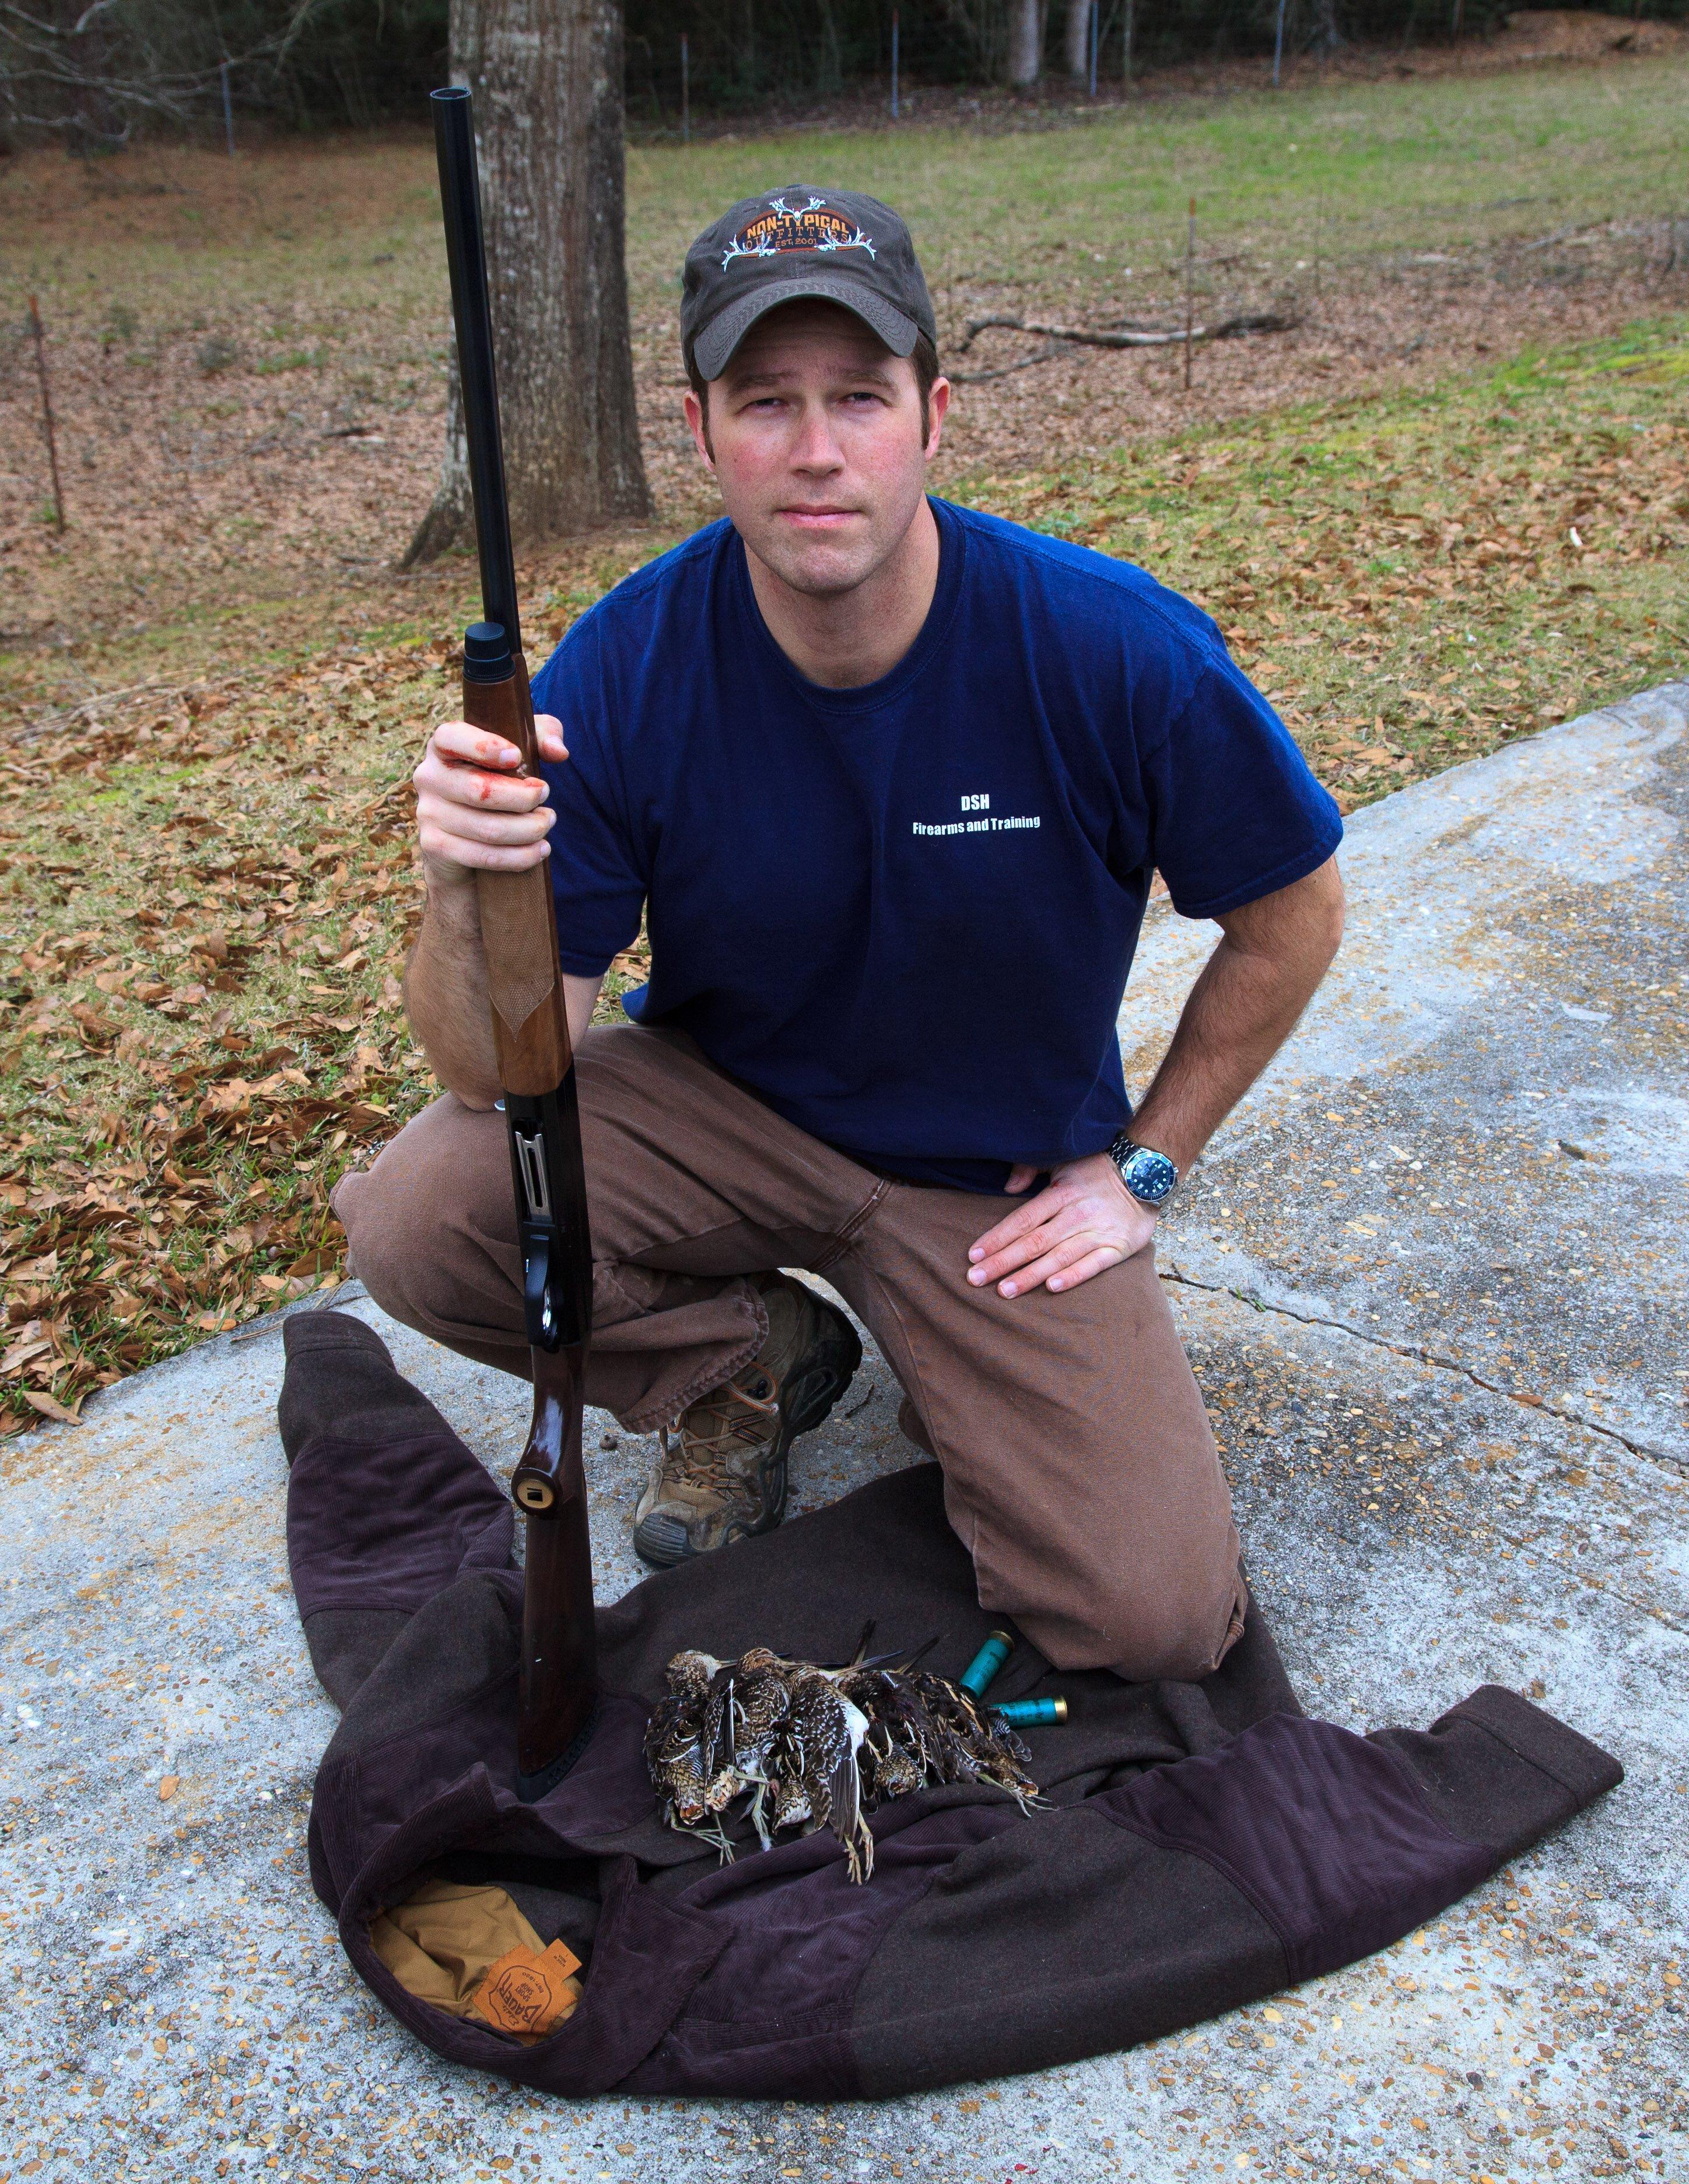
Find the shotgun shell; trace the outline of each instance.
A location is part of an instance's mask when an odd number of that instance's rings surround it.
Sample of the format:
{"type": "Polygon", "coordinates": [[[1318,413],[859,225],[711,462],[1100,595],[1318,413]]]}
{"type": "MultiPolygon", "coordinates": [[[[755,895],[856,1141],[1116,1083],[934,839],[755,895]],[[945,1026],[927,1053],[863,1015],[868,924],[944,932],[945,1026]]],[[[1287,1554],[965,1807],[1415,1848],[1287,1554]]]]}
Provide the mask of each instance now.
{"type": "Polygon", "coordinates": [[[1008,1724],[1016,1728],[1065,1724],[1068,1718],[1068,1702],[1064,1697],[1058,1696],[1007,1702],[992,1709],[1008,1724]]]}
{"type": "Polygon", "coordinates": [[[960,1686],[977,1697],[982,1696],[1013,1651],[1015,1641],[1011,1634],[1000,1630],[992,1633],[960,1678],[960,1686]]]}

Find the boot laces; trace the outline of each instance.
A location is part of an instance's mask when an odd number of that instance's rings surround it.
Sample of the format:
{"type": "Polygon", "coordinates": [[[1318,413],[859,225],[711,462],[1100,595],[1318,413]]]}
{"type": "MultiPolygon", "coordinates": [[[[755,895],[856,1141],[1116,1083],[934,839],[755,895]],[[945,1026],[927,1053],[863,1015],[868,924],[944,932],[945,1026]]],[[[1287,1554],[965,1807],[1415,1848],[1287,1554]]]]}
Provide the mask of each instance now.
{"type": "Polygon", "coordinates": [[[731,1458],[762,1446],[773,1438],[780,1420],[779,1383],[765,1366],[755,1362],[692,1403],[680,1418],[677,1440],[665,1427],[661,1433],[664,1472],[696,1487],[725,1486],[734,1475],[731,1458]]]}

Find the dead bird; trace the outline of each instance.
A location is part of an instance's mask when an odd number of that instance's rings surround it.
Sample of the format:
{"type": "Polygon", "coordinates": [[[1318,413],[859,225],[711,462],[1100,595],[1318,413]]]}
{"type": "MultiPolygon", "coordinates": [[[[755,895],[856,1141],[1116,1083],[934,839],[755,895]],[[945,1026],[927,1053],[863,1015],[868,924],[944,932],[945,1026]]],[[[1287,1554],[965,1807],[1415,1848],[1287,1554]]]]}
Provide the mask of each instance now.
{"type": "Polygon", "coordinates": [[[765,1649],[754,1649],[741,1658],[726,1718],[729,1752],[727,1769],[750,1794],[749,1814],[763,1848],[769,1847],[771,1836],[764,1815],[764,1800],[778,1783],[771,1770],[778,1742],[790,1730],[793,1688],[785,1672],[786,1664],[765,1649]]]}
{"type": "Polygon", "coordinates": [[[689,1700],[671,1691],[653,1707],[644,1737],[644,1752],[648,1770],[664,1802],[665,1823],[681,1829],[693,1829],[704,1819],[706,1781],[702,1765],[697,1728],[689,1700]]]}
{"type": "Polygon", "coordinates": [[[784,1760],[800,1781],[816,1823],[827,1825],[845,1849],[852,1880],[860,1882],[872,1872],[875,1844],[864,1813],[859,1754],[870,1727],[868,1718],[825,1669],[794,1663],[787,1682],[792,1699],[775,1763],[784,1760]]]}
{"type": "Polygon", "coordinates": [[[725,1828],[739,1800],[764,1849],[781,1831],[829,1827],[844,1848],[853,1881],[871,1875],[875,1843],[867,1818],[882,1802],[935,1784],[973,1783],[1001,1788],[1029,1811],[1040,1795],[1028,1772],[1030,1752],[1011,1728],[950,1680],[918,1666],[924,1652],[866,1658],[867,1631],[852,1662],[835,1667],[795,1660],[756,1646],[730,1663],[695,1649],[675,1655],[665,1671],[669,1691],[653,1709],[645,1739],[646,1758],[667,1825],[711,1841],[726,1858],[734,1853],[725,1828]]]}
{"type": "Polygon", "coordinates": [[[651,1711],[643,1744],[647,1769],[663,1801],[664,1822],[678,1830],[697,1833],[728,1852],[719,1817],[747,1790],[753,1792],[758,1832],[766,1839],[761,1819],[761,1798],[767,1787],[762,1774],[760,1736],[789,1703],[783,1680],[766,1673],[776,1657],[750,1653],[734,1663],[693,1649],[673,1657],[665,1673],[669,1690],[651,1711]]]}

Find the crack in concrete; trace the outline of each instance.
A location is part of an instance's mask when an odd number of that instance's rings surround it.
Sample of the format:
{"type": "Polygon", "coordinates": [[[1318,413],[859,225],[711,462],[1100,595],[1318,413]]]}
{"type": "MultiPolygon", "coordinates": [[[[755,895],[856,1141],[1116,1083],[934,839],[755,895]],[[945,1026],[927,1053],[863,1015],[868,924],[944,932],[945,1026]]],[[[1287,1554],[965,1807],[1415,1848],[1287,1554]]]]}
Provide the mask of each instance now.
{"type": "Polygon", "coordinates": [[[1171,1265],[1158,1270],[1163,1280],[1208,1294],[1226,1295],[1258,1312],[1285,1318],[1307,1326],[1328,1328],[1371,1346],[1454,1373],[1477,1388],[1578,1426],[1594,1435],[1614,1442],[1634,1455],[1664,1466],[1680,1476],[1689,1474],[1689,1460],[1648,1445],[1537,1396],[1521,1394],[1488,1379],[1462,1361],[1420,1345],[1392,1340],[1326,1315],[1302,1312],[1224,1283],[1203,1281],[1171,1265]]]}
{"type": "MultiPolygon", "coordinates": [[[[1469,1367],[1420,1346],[1397,1343],[1325,1315],[1303,1312],[1223,1284],[1207,1282],[1171,1267],[1158,1270],[1164,1280],[1208,1294],[1228,1295],[1263,1314],[1283,1317],[1302,1325],[1326,1328],[1393,1354],[1453,1373],[1476,1387],[1581,1427],[1592,1434],[1616,1441],[1631,1452],[1681,1471],[1686,1468],[1681,1460],[1636,1443],[1624,1435],[1540,1399],[1525,1398],[1483,1379],[1469,1367]]],[[[1597,1591],[1684,1637],[1689,1637],[1689,1625],[1666,1612],[1654,1601],[1633,1596],[1622,1586],[1570,1570],[1565,1574],[1586,1589],[1597,1591]]],[[[1541,1537],[1525,1538],[1492,1524],[1492,1535],[1518,1555],[1546,1554],[1541,1537]]]]}

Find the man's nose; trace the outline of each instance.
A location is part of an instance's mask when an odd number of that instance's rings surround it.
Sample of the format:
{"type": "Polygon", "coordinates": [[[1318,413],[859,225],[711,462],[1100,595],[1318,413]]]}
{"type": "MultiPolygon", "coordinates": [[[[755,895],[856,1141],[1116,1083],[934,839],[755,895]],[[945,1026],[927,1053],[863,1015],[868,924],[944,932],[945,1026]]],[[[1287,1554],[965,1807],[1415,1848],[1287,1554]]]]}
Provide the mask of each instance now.
{"type": "Polygon", "coordinates": [[[791,453],[794,466],[808,471],[836,471],[842,467],[842,456],[824,404],[805,404],[791,453]]]}

